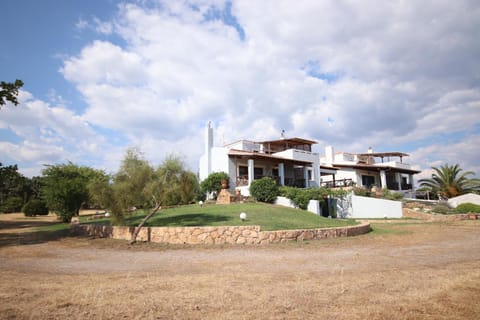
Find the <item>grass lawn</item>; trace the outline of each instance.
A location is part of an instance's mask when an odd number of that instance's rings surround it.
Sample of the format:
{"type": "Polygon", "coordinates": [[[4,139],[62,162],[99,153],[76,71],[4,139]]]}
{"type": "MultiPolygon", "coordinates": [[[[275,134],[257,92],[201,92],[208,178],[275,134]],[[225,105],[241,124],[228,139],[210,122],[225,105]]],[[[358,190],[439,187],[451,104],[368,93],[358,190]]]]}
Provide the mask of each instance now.
{"type": "MultiPolygon", "coordinates": [[[[302,210],[288,208],[260,203],[248,203],[242,204],[218,205],[214,204],[201,206],[197,205],[191,205],[174,208],[162,209],[147,222],[147,226],[223,226],[246,225],[260,225],[262,230],[278,230],[316,228],[337,227],[358,224],[353,220],[348,220],[330,219],[318,216],[310,212],[302,210]],[[248,215],[246,221],[241,221],[239,216],[242,211],[248,215]]],[[[146,214],[140,211],[137,215],[128,217],[125,221],[125,225],[136,226],[146,214]]],[[[97,220],[97,224],[105,221],[97,220]]]]}

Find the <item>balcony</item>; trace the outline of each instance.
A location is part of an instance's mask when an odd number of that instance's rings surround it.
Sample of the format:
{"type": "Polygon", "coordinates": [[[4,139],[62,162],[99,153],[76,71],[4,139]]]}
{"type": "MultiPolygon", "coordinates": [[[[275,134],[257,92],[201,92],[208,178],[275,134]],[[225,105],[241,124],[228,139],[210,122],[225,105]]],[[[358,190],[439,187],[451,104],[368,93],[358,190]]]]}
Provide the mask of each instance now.
{"type": "Polygon", "coordinates": [[[341,179],[343,180],[339,180],[323,182],[321,184],[322,187],[331,188],[337,188],[350,187],[354,185],[354,183],[352,179],[341,179]]]}
{"type": "Polygon", "coordinates": [[[410,164],[402,163],[403,162],[392,161],[388,161],[390,162],[379,163],[375,163],[376,166],[384,166],[389,167],[402,169],[406,169],[410,170],[411,168],[410,164]]]}
{"type": "Polygon", "coordinates": [[[274,153],[275,156],[279,156],[288,159],[303,161],[311,162],[313,163],[318,158],[318,154],[310,152],[311,151],[293,149],[289,149],[280,152],[274,153]]]}

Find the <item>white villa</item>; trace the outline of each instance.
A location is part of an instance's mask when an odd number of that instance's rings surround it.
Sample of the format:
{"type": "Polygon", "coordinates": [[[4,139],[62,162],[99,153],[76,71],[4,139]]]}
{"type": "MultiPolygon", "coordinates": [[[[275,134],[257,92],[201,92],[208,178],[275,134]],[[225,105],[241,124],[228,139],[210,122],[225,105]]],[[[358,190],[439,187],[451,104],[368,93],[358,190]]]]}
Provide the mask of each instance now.
{"type": "Polygon", "coordinates": [[[252,181],[267,176],[276,180],[279,185],[301,187],[300,188],[325,186],[330,187],[339,187],[356,185],[370,187],[374,185],[393,190],[411,190],[413,185],[413,174],[420,172],[412,170],[408,164],[402,163],[402,159],[409,155],[402,153],[378,153],[358,154],[340,153],[333,155],[333,147],[327,147],[325,157],[321,157],[318,153],[312,152],[312,146],[318,142],[300,138],[284,138],[259,142],[242,140],[219,147],[213,147],[213,129],[211,123],[206,126],[205,139],[205,153],[200,157],[199,176],[201,182],[213,172],[226,172],[230,178],[229,185],[231,189],[240,190],[242,195],[249,196],[249,188],[252,181]],[[400,162],[390,161],[390,157],[400,156],[400,162]],[[382,159],[381,163],[374,162],[377,157],[382,159]],[[388,162],[383,162],[384,158],[388,158],[388,162]]]}
{"type": "Polygon", "coordinates": [[[357,154],[342,152],[334,153],[333,147],[327,146],[325,149],[325,156],[320,158],[320,163],[324,166],[331,166],[332,170],[323,170],[322,175],[322,186],[332,187],[341,187],[354,185],[369,188],[374,186],[383,189],[406,192],[414,192],[413,175],[421,172],[412,169],[411,165],[403,162],[404,158],[409,156],[408,154],[399,152],[387,152],[375,153],[371,147],[367,153],[355,153],[357,154]]]}

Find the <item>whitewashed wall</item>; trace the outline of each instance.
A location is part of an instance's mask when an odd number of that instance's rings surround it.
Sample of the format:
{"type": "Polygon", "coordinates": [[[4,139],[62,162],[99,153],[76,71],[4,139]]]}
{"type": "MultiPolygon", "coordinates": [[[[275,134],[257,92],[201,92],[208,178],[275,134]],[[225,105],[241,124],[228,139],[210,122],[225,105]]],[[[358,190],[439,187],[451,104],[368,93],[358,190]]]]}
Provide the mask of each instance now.
{"type": "Polygon", "coordinates": [[[337,200],[337,213],[338,217],[359,219],[360,218],[368,218],[372,219],[379,218],[402,218],[402,204],[400,201],[396,201],[367,197],[363,197],[350,194],[343,198],[337,200]]]}
{"type": "MultiPolygon", "coordinates": [[[[276,205],[279,205],[292,208],[298,208],[293,201],[288,198],[279,196],[281,197],[277,197],[276,201],[275,202],[276,205]]],[[[310,200],[307,207],[307,211],[311,212],[315,214],[320,215],[321,213],[320,205],[318,200],[310,200]]]]}
{"type": "Polygon", "coordinates": [[[467,194],[452,198],[448,199],[448,205],[453,208],[455,208],[459,205],[463,203],[471,203],[475,204],[480,205],[480,195],[470,193],[468,194],[467,194]]]}

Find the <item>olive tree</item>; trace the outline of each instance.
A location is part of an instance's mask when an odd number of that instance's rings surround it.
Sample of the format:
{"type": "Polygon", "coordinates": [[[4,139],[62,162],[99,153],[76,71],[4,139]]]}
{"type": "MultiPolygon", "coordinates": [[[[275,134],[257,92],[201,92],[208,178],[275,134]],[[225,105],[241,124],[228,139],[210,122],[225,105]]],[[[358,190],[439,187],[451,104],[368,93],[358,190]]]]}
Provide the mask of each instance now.
{"type": "Polygon", "coordinates": [[[139,232],[146,222],[160,210],[162,205],[166,206],[190,203],[194,200],[199,188],[196,176],[185,168],[185,164],[180,158],[173,156],[167,156],[160,166],[155,169],[136,149],[128,149],[118,172],[110,179],[102,179],[94,181],[90,186],[90,192],[97,202],[102,203],[106,208],[110,209],[117,223],[121,222],[131,207],[148,209],[148,213],[135,229],[130,243],[135,243],[139,232]]]}

